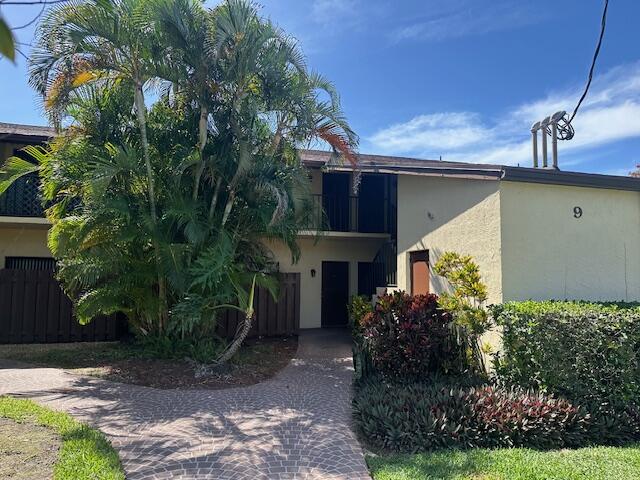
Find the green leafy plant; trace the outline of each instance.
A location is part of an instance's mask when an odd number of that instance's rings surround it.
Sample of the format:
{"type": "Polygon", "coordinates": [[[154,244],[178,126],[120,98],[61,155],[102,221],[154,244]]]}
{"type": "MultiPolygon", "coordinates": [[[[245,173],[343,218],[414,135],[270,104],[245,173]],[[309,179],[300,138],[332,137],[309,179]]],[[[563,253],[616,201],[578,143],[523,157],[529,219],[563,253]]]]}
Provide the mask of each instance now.
{"type": "Polygon", "coordinates": [[[376,369],[387,377],[414,379],[430,373],[459,373],[459,363],[456,359],[460,354],[458,345],[451,341],[450,327],[451,317],[449,313],[439,308],[437,295],[423,295],[411,296],[401,291],[379,296],[373,311],[365,314],[361,320],[362,332],[365,346],[376,369]]]}
{"type": "Polygon", "coordinates": [[[530,392],[520,389],[486,385],[468,376],[455,379],[431,378],[418,382],[406,383],[386,382],[378,378],[370,378],[358,384],[353,402],[355,423],[359,431],[370,446],[380,449],[404,452],[414,452],[443,448],[512,447],[524,446],[532,448],[548,449],[579,446],[590,442],[588,426],[589,416],[578,407],[567,401],[543,394],[530,392]]]}
{"type": "MultiPolygon", "coordinates": [[[[215,324],[220,308],[239,307],[246,313],[234,337],[217,359],[225,362],[236,352],[249,329],[253,318],[252,292],[257,285],[276,293],[276,265],[264,239],[280,242],[288,247],[294,262],[300,257],[296,233],[308,222],[310,198],[308,177],[297,151],[297,146],[317,141],[328,145],[340,159],[354,163],[357,139],[341,111],[338,94],[332,84],[306,67],[303,55],[295,41],[259,14],[256,5],[246,0],[227,0],[209,10],[199,0],[119,0],[64,2],[49,8],[38,26],[29,63],[30,83],[42,97],[50,122],[60,129],[58,137],[45,148],[29,148],[33,163],[11,158],[0,170],[0,193],[17,178],[38,170],[47,217],[52,223],[48,244],[59,263],[58,276],[74,304],[76,315],[83,324],[100,315],[124,311],[138,337],[164,337],[192,345],[209,345],[200,339],[208,337],[216,343],[215,324]],[[151,88],[159,99],[149,105],[147,96],[151,88]]],[[[204,357],[213,350],[206,346],[204,357]]]]}
{"type": "Polygon", "coordinates": [[[469,365],[479,372],[485,372],[484,356],[480,344],[480,338],[490,327],[489,317],[484,305],[487,299],[487,287],[482,281],[478,266],[473,260],[471,256],[463,256],[453,252],[445,252],[438,260],[434,266],[434,272],[447,280],[452,288],[452,293],[445,292],[440,295],[439,301],[440,307],[451,313],[453,318],[452,331],[458,343],[464,347],[464,358],[459,359],[463,365],[469,365]]]}
{"type": "Polygon", "coordinates": [[[508,303],[491,307],[492,316],[502,329],[502,350],[495,355],[495,374],[501,383],[537,389],[561,396],[581,405],[592,415],[593,438],[610,443],[618,443],[640,438],[640,344],[640,305],[616,303],[558,302],[554,301],[539,302],[530,301],[508,303]]]}
{"type": "Polygon", "coordinates": [[[347,306],[349,321],[354,336],[356,337],[361,336],[362,330],[362,320],[365,315],[373,311],[373,306],[371,298],[361,295],[353,295],[351,298],[347,306]]]}
{"type": "Polygon", "coordinates": [[[369,352],[366,347],[364,342],[362,321],[365,316],[373,311],[372,301],[369,297],[360,295],[351,297],[350,301],[347,307],[352,334],[353,344],[353,361],[356,380],[360,379],[372,374],[375,370],[369,352]]]}

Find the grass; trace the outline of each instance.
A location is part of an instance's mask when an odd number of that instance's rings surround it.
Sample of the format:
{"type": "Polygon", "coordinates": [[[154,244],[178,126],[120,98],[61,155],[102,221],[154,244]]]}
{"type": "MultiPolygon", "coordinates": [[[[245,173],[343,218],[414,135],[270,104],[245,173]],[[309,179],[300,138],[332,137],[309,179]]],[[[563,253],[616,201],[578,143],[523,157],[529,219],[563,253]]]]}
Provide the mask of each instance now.
{"type": "Polygon", "coordinates": [[[486,449],[477,449],[465,451],[447,450],[431,453],[408,455],[368,456],[367,461],[374,480],[610,480],[635,480],[640,478],[640,444],[624,447],[595,447],[572,450],[540,451],[519,448],[490,450],[486,449]]]}
{"type": "Polygon", "coordinates": [[[96,430],[78,422],[68,415],[61,412],[56,412],[40,406],[29,400],[0,396],[0,417],[8,418],[17,422],[28,422],[52,429],[61,438],[62,442],[57,461],[54,467],[54,480],[80,480],[84,479],[117,480],[123,480],[125,476],[118,455],[102,433],[96,430]]]}

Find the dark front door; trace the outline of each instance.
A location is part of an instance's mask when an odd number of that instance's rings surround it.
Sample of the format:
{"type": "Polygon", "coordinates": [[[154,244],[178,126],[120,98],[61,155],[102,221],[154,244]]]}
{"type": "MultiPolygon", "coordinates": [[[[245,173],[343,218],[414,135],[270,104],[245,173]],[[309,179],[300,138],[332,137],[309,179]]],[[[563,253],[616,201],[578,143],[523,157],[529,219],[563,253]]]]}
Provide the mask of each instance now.
{"type": "Polygon", "coordinates": [[[348,322],[347,308],[349,289],[349,266],[348,262],[322,262],[322,282],[321,321],[322,327],[329,327],[346,326],[348,322]]]}

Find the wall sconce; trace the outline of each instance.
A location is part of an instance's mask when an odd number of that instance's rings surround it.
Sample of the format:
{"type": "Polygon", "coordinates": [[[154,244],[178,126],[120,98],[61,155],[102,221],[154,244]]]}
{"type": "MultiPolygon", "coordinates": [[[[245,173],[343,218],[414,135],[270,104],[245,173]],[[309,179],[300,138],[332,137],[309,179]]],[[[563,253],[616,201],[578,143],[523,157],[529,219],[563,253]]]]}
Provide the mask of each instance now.
{"type": "Polygon", "coordinates": [[[313,279],[316,275],[316,271],[315,269],[311,269],[310,274],[311,272],[311,276],[313,279]]]}

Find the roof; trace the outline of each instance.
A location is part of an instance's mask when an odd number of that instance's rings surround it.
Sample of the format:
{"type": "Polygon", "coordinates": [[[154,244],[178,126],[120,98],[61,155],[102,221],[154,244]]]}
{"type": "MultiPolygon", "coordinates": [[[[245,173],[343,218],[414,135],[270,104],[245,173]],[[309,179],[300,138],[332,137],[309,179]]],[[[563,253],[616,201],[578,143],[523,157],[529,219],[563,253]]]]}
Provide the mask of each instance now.
{"type": "MultiPolygon", "coordinates": [[[[621,190],[640,191],[640,178],[566,171],[561,170],[459,162],[364,154],[358,154],[359,168],[364,172],[401,174],[475,179],[494,180],[601,188],[621,190]]],[[[55,130],[50,127],[4,123],[0,122],[0,141],[19,142],[42,142],[55,135],[55,130]]],[[[327,166],[336,171],[352,170],[350,166],[334,162],[335,157],[331,152],[315,150],[302,150],[300,156],[305,165],[312,168],[319,168],[327,166]]]]}
{"type": "Polygon", "coordinates": [[[43,142],[55,135],[55,130],[50,127],[43,126],[27,125],[7,123],[0,122],[0,141],[11,142],[11,141],[22,142],[43,142]]]}
{"type": "MultiPolygon", "coordinates": [[[[389,173],[413,175],[508,181],[612,189],[634,191],[640,191],[640,178],[631,177],[566,171],[549,168],[534,168],[500,165],[442,161],[438,160],[424,160],[412,158],[372,155],[358,155],[359,167],[363,172],[374,173],[389,173]]],[[[351,170],[351,166],[331,161],[335,158],[330,151],[305,150],[300,153],[303,163],[309,167],[317,167],[328,166],[335,171],[344,171],[351,170]]]]}

